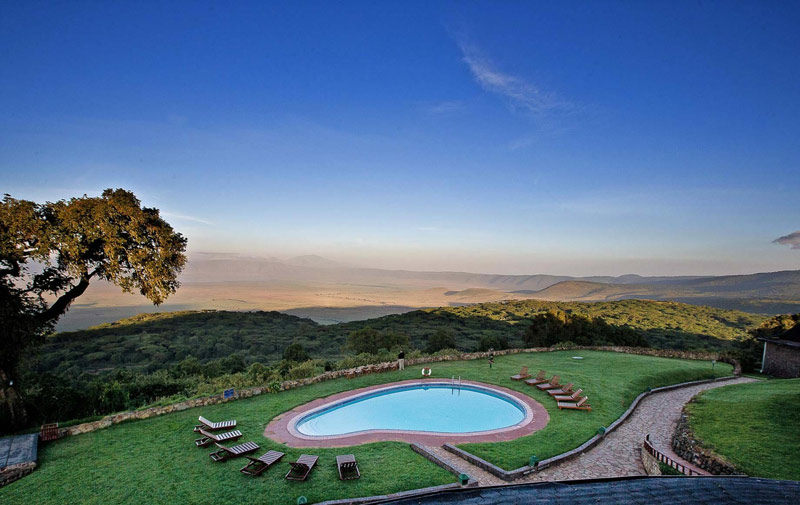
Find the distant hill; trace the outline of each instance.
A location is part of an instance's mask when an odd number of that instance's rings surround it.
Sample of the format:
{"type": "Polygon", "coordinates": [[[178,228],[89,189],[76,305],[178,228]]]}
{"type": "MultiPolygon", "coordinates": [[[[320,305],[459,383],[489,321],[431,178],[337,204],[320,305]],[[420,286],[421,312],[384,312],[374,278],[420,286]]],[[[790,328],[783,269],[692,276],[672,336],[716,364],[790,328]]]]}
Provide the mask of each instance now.
{"type": "Polygon", "coordinates": [[[30,363],[31,369],[74,378],[85,372],[93,373],[118,367],[124,367],[142,371],[152,371],[168,367],[191,355],[203,362],[239,353],[247,362],[273,363],[280,360],[284,349],[293,342],[301,343],[313,357],[334,360],[343,356],[342,347],[349,333],[365,326],[402,332],[409,335],[413,348],[424,348],[430,335],[443,328],[453,332],[460,348],[467,350],[475,348],[483,337],[499,337],[507,339],[512,346],[519,346],[528,320],[537,313],[555,309],[592,317],[601,317],[611,325],[624,325],[639,331],[654,347],[688,349],[721,349],[746,336],[746,330],[762,323],[766,317],[742,312],[670,302],[631,300],[598,303],[554,302],[535,300],[513,300],[419,310],[371,319],[323,326],[309,319],[273,312],[189,311],[140,315],[81,331],[60,333],[51,336],[30,363]]]}
{"type": "Polygon", "coordinates": [[[643,298],[659,300],[678,300],[683,302],[718,306],[725,303],[747,305],[759,301],[785,305],[787,310],[796,304],[800,306],[800,271],[782,271],[777,272],[746,275],[694,278],[670,278],[644,283],[630,283],[624,284],[577,281],[573,280],[560,282],[538,291],[525,291],[525,293],[537,299],[575,301],[593,301],[643,298]]]}

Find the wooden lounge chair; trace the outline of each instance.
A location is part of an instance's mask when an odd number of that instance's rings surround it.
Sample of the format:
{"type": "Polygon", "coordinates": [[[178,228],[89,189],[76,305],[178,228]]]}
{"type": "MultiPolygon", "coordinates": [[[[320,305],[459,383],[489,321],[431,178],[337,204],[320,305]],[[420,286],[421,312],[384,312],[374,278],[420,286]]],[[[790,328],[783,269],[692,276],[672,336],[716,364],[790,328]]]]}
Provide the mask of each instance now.
{"type": "Polygon", "coordinates": [[[588,397],[583,397],[577,402],[558,402],[558,409],[575,409],[591,411],[591,406],[587,403],[588,397]]]}
{"type": "Polygon", "coordinates": [[[254,476],[258,476],[271,466],[279,461],[285,454],[281,452],[271,450],[258,458],[254,458],[249,456],[245,456],[249,461],[247,465],[240,470],[243,474],[254,476]]]}
{"type": "Polygon", "coordinates": [[[546,375],[546,371],[544,370],[540,370],[536,377],[526,380],[525,379],[525,383],[531,386],[547,382],[546,375]]]}
{"type": "Polygon", "coordinates": [[[200,432],[201,429],[205,429],[207,431],[218,431],[218,430],[234,428],[236,427],[236,420],[231,420],[220,422],[212,422],[201,416],[198,417],[200,424],[195,426],[194,429],[195,432],[200,432]]]}
{"type": "Polygon", "coordinates": [[[547,393],[552,396],[563,395],[570,395],[573,391],[574,383],[570,383],[560,388],[546,390],[547,393]]]}
{"type": "Polygon", "coordinates": [[[319,456],[302,454],[297,460],[296,462],[291,462],[289,463],[291,467],[285,478],[289,480],[305,481],[308,476],[316,464],[319,458],[319,456]]]}
{"type": "Polygon", "coordinates": [[[528,368],[527,366],[523,366],[518,374],[511,376],[511,380],[521,380],[530,377],[530,375],[528,372],[528,368]]]}
{"type": "Polygon", "coordinates": [[[247,442],[228,448],[216,442],[213,443],[220,449],[209,455],[213,461],[217,462],[224,461],[228,459],[245,455],[253,452],[259,449],[259,445],[253,442],[247,442]]]}
{"type": "Polygon", "coordinates": [[[582,389],[578,389],[569,395],[558,395],[554,396],[554,400],[564,402],[577,401],[582,393],[582,389]]]}
{"type": "Polygon", "coordinates": [[[554,375],[549,382],[541,384],[536,384],[538,385],[534,386],[541,390],[545,390],[552,389],[561,388],[561,385],[559,383],[560,378],[558,375],[554,375]]]}
{"type": "Polygon", "coordinates": [[[202,435],[202,438],[196,439],[195,442],[197,447],[205,447],[211,445],[212,442],[217,442],[232,441],[236,440],[242,436],[241,432],[237,430],[218,434],[211,433],[203,429],[198,432],[202,435]]]}
{"type": "Polygon", "coordinates": [[[349,454],[347,455],[336,456],[336,459],[340,480],[347,480],[358,479],[360,475],[357,462],[353,454],[349,454]]]}

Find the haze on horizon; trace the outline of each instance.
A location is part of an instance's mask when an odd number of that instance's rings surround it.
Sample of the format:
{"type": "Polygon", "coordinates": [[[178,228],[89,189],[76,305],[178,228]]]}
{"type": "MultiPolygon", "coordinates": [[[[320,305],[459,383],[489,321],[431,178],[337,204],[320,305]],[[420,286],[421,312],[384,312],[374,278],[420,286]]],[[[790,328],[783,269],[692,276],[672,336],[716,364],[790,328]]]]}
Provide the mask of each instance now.
{"type": "Polygon", "coordinates": [[[6,2],[0,12],[0,193],[38,201],[98,193],[108,186],[129,188],[189,238],[190,255],[211,252],[282,258],[311,254],[358,267],[509,274],[604,275],[717,275],[800,269],[800,87],[800,5],[793,3],[524,3],[374,2],[278,4],[246,2],[231,5],[172,2],[141,9],[132,4],[6,2]]]}

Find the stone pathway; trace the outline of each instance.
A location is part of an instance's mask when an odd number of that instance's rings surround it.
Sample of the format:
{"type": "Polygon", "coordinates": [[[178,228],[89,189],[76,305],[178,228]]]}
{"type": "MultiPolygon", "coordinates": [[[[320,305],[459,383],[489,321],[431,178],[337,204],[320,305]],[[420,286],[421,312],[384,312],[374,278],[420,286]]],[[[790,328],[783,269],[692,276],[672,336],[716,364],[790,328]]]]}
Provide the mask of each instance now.
{"type": "MultiPolygon", "coordinates": [[[[643,399],[628,420],[593,448],[579,457],[521,478],[513,483],[528,482],[552,481],[646,475],[641,460],[641,445],[645,436],[649,434],[654,447],[682,463],[687,463],[676,456],[671,449],[671,438],[683,407],[694,395],[705,390],[729,385],[756,381],[747,377],[727,381],[690,386],[653,394],[643,399]]],[[[506,483],[466,461],[439,448],[432,448],[440,457],[460,470],[478,480],[481,485],[497,485],[506,483]]]]}

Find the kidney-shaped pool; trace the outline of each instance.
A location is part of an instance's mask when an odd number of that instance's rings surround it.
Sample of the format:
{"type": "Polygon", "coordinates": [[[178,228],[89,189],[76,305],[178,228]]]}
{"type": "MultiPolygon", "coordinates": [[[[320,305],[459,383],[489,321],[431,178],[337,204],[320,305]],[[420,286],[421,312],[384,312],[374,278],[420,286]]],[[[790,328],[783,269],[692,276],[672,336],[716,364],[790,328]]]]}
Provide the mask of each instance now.
{"type": "Polygon", "coordinates": [[[390,430],[421,431],[443,433],[461,433],[486,431],[509,427],[522,422],[526,416],[526,408],[512,397],[487,389],[474,386],[455,387],[441,384],[421,384],[391,388],[362,395],[327,407],[303,417],[295,423],[295,429],[302,434],[312,436],[326,436],[347,434],[369,430],[390,430]]]}
{"type": "Polygon", "coordinates": [[[409,381],[345,392],[298,407],[272,421],[267,427],[264,435],[292,446],[322,446],[351,445],[380,440],[402,440],[414,442],[444,443],[443,440],[509,440],[532,432],[545,426],[549,418],[543,407],[526,395],[506,388],[473,382],[454,387],[449,382],[430,380],[426,381],[409,381]]]}

